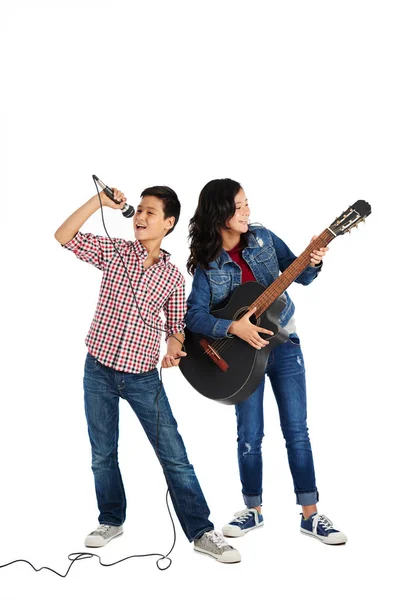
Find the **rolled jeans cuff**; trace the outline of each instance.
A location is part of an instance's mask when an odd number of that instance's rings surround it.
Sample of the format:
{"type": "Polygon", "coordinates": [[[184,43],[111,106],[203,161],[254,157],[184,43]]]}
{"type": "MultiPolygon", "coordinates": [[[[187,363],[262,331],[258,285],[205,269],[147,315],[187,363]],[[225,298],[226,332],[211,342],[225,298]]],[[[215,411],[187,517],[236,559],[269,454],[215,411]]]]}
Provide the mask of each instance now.
{"type": "Polygon", "coordinates": [[[248,508],[254,508],[262,505],[262,496],[261,494],[253,496],[250,496],[243,494],[243,498],[246,506],[248,508]]]}
{"type": "Polygon", "coordinates": [[[305,506],[316,504],[319,500],[319,494],[318,490],[315,490],[315,491],[296,493],[296,502],[298,505],[305,506]]]}
{"type": "Polygon", "coordinates": [[[212,528],[214,527],[207,527],[209,528],[204,528],[204,529],[197,533],[196,534],[192,539],[189,539],[189,542],[191,542],[195,540],[195,539],[199,539],[207,532],[215,530],[212,528]]]}

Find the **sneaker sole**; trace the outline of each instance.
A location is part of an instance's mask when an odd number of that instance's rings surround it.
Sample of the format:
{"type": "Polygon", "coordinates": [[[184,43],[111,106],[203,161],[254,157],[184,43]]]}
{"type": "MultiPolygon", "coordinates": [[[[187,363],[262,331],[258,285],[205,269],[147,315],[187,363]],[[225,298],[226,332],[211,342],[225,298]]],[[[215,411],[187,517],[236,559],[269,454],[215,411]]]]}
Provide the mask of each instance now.
{"type": "Polygon", "coordinates": [[[120,532],[107,540],[101,539],[103,540],[98,540],[102,543],[95,543],[96,540],[93,542],[86,543],[86,539],[84,545],[89,548],[98,548],[103,547],[109,543],[111,541],[116,538],[121,536],[124,532],[120,532]]]}
{"type": "MultiPolygon", "coordinates": [[[[223,555],[215,555],[211,552],[200,549],[194,546],[194,550],[199,553],[209,557],[213,558],[219,562],[221,563],[228,564],[233,564],[241,562],[241,558],[240,555],[235,557],[235,559],[227,560],[223,558],[223,555]]],[[[230,557],[226,557],[224,558],[228,558],[230,557]]],[[[227,554],[229,553],[224,553],[227,554]]]]}
{"type": "Polygon", "coordinates": [[[314,534],[308,531],[301,528],[300,531],[303,535],[314,538],[327,545],[345,545],[347,542],[347,537],[345,541],[335,542],[337,541],[329,541],[329,538],[325,538],[322,536],[317,535],[319,534],[314,534]]]}
{"type": "Polygon", "coordinates": [[[251,531],[259,528],[263,526],[265,522],[263,522],[250,528],[244,529],[246,530],[241,530],[240,528],[233,526],[224,526],[222,529],[222,534],[226,537],[234,538],[237,537],[241,537],[245,535],[247,533],[251,531]]]}

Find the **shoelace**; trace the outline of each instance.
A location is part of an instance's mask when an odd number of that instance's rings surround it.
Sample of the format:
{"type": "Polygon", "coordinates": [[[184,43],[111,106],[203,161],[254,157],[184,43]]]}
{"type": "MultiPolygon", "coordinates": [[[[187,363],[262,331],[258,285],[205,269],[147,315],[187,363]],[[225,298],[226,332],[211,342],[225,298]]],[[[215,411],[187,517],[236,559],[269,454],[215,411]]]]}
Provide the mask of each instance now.
{"type": "Polygon", "coordinates": [[[235,518],[234,520],[240,523],[244,523],[247,519],[253,516],[253,513],[246,509],[244,509],[235,513],[234,514],[235,518]]]}
{"type": "Polygon", "coordinates": [[[206,534],[205,534],[210,541],[214,543],[218,548],[222,548],[224,546],[228,546],[227,542],[226,541],[221,534],[213,530],[213,531],[206,532],[206,534]]]}
{"type": "Polygon", "coordinates": [[[108,525],[106,525],[102,524],[104,525],[99,525],[99,527],[92,533],[97,533],[95,532],[102,533],[106,533],[110,528],[110,526],[108,525]]]}
{"type": "Polygon", "coordinates": [[[319,522],[323,528],[327,531],[330,529],[334,529],[333,524],[325,515],[319,514],[318,513],[313,517],[312,521],[313,533],[316,533],[318,525],[319,522]]]}

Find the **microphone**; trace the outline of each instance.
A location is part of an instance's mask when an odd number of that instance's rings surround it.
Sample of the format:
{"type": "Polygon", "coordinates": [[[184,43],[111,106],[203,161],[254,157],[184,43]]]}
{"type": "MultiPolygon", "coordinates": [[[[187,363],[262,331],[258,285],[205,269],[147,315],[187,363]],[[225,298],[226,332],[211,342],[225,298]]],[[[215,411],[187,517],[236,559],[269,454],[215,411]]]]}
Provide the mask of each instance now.
{"type": "MultiPolygon", "coordinates": [[[[93,174],[92,176],[95,182],[97,182],[107,196],[117,204],[119,204],[119,202],[115,201],[114,196],[112,189],[101,181],[97,176],[93,174]]],[[[122,213],[124,217],[129,218],[134,216],[135,210],[134,208],[126,203],[122,209],[121,210],[122,213]]]]}

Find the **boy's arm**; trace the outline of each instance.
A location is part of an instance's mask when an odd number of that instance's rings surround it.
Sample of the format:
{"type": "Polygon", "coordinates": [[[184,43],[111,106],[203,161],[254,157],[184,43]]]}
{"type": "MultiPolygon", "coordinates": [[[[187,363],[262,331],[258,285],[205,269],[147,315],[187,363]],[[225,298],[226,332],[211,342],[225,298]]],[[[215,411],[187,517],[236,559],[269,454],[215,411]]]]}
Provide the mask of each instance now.
{"type": "MultiPolygon", "coordinates": [[[[89,218],[100,206],[98,196],[95,195],[72,214],[57,230],[54,235],[56,239],[60,244],[64,245],[73,239],[82,226],[89,218]]],[[[100,193],[101,201],[104,206],[108,206],[114,209],[122,209],[126,203],[126,199],[121,191],[112,188],[114,192],[114,198],[120,204],[117,204],[112,200],[103,192],[100,193]]]]}
{"type": "Polygon", "coordinates": [[[178,284],[173,293],[168,299],[164,307],[164,311],[166,318],[166,327],[167,351],[162,360],[162,367],[166,368],[178,365],[180,358],[187,355],[182,349],[182,345],[184,341],[184,331],[185,323],[184,318],[186,310],[185,291],[185,284],[182,276],[181,282],[178,284]]]}
{"type": "Polygon", "coordinates": [[[168,338],[167,345],[167,351],[162,360],[161,367],[166,368],[173,366],[178,366],[181,357],[184,357],[188,354],[182,350],[182,346],[185,338],[184,334],[180,333],[175,333],[168,338]]]}

